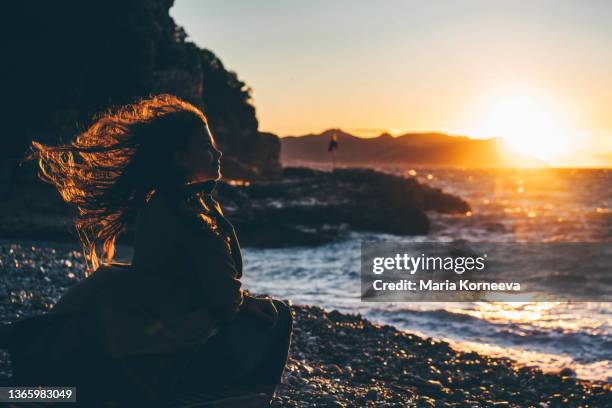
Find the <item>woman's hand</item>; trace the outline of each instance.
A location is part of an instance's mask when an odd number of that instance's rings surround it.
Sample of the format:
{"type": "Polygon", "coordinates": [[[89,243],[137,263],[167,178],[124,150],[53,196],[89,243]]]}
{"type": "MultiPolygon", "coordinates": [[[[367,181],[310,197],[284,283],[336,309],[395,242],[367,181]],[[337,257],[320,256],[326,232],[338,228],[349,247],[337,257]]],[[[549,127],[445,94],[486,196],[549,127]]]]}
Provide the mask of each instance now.
{"type": "Polygon", "coordinates": [[[278,320],[278,312],[274,304],[270,298],[257,298],[245,295],[243,304],[241,308],[268,322],[273,327],[275,326],[278,320]]]}

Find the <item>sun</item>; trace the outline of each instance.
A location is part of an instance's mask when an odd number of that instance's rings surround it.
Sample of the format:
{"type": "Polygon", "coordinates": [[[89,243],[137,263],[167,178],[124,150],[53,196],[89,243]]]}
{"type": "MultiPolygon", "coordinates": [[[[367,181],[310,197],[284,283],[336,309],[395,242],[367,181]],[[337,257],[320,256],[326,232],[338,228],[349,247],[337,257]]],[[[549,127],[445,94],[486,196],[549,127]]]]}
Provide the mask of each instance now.
{"type": "Polygon", "coordinates": [[[501,137],[508,149],[515,152],[528,155],[549,162],[554,162],[556,158],[567,153],[570,147],[567,129],[564,125],[564,117],[558,112],[545,100],[536,96],[523,93],[516,93],[496,97],[490,104],[487,113],[482,120],[479,133],[490,136],[501,137]]]}

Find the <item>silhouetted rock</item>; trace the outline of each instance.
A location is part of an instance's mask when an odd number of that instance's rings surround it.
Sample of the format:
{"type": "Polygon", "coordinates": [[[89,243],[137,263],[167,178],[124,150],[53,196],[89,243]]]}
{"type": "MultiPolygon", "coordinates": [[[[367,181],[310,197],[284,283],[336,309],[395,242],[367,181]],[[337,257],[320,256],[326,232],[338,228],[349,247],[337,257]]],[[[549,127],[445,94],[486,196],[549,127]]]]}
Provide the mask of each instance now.
{"type": "Polygon", "coordinates": [[[283,178],[278,180],[257,182],[244,187],[233,187],[222,183],[217,191],[229,217],[235,224],[242,242],[248,245],[266,246],[308,245],[326,242],[349,230],[378,232],[402,235],[422,235],[428,233],[430,224],[426,212],[430,210],[447,213],[464,213],[470,210],[469,205],[461,199],[410,179],[365,169],[345,169],[327,172],[306,168],[286,168],[283,172],[283,178]]]}
{"type": "Polygon", "coordinates": [[[11,37],[4,40],[3,61],[9,72],[5,74],[4,98],[8,101],[3,122],[3,147],[0,158],[21,158],[32,139],[51,144],[68,141],[79,131],[91,124],[93,115],[112,106],[128,103],[151,94],[172,93],[200,107],[206,114],[219,145],[226,154],[225,173],[231,177],[269,177],[280,173],[279,157],[280,143],[275,135],[258,132],[258,124],[251,98],[251,89],[233,72],[227,70],[215,54],[186,40],[187,35],[168,14],[174,0],[104,0],[74,1],[69,0],[57,2],[13,2],[5,25],[11,37]]]}

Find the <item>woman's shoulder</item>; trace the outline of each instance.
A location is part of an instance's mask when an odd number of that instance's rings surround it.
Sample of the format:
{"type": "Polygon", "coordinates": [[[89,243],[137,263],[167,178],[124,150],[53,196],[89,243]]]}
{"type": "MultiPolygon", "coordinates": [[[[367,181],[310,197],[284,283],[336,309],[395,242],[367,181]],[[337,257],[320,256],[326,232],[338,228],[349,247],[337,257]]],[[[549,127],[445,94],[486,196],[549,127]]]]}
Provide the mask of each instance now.
{"type": "Polygon", "coordinates": [[[194,232],[198,231],[213,232],[212,223],[211,224],[212,216],[208,212],[194,201],[193,197],[182,195],[169,194],[163,191],[158,191],[152,193],[148,198],[140,212],[138,225],[144,226],[156,225],[163,228],[179,229],[188,232],[194,232]]]}
{"type": "Polygon", "coordinates": [[[172,208],[173,206],[168,199],[158,192],[153,192],[147,198],[140,210],[138,216],[137,228],[140,226],[162,223],[169,221],[176,217],[176,211],[172,208]]]}

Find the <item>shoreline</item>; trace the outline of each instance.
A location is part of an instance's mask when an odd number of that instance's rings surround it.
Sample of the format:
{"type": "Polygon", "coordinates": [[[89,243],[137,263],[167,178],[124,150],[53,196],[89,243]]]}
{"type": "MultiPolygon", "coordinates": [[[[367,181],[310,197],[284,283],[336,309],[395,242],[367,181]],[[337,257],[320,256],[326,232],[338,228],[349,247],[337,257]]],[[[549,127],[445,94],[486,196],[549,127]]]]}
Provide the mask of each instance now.
{"type": "Polygon", "coordinates": [[[545,373],[537,367],[520,367],[510,358],[492,357],[473,352],[458,351],[445,342],[419,336],[388,325],[375,324],[359,315],[328,311],[315,306],[298,305],[292,307],[295,318],[291,357],[287,365],[284,382],[279,388],[275,407],[297,407],[305,401],[322,406],[377,406],[384,403],[391,407],[413,404],[422,407],[485,406],[516,407],[535,406],[545,407],[566,406],[604,406],[612,402],[612,385],[602,382],[574,378],[571,371],[563,371],[559,374],[545,373]]]}
{"type": "MultiPolygon", "coordinates": [[[[491,357],[473,352],[458,351],[445,342],[422,337],[385,324],[376,324],[358,315],[329,311],[316,306],[294,305],[292,309],[295,317],[293,340],[283,384],[279,386],[273,407],[298,407],[304,404],[335,407],[356,406],[405,406],[411,404],[426,407],[463,406],[471,402],[472,406],[593,406],[604,406],[612,400],[611,384],[602,382],[577,379],[571,369],[557,374],[544,373],[536,367],[520,367],[508,358],[491,357]]],[[[82,256],[76,247],[24,241],[20,244],[12,244],[2,240],[0,244],[0,265],[3,270],[2,293],[6,294],[0,304],[0,319],[4,322],[11,322],[22,316],[30,316],[50,310],[65,290],[83,278],[82,256]]],[[[0,352],[0,378],[10,374],[6,352],[0,352]]]]}

